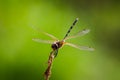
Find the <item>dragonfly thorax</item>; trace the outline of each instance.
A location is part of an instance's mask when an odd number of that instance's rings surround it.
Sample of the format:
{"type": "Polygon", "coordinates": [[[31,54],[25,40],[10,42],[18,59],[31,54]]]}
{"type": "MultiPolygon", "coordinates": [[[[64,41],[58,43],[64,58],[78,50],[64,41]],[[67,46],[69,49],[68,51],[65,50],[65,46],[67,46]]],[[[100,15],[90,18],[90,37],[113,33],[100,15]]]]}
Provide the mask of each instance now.
{"type": "Polygon", "coordinates": [[[62,44],[63,46],[64,41],[58,41],[54,42],[51,46],[53,50],[60,49],[58,48],[62,47],[62,44]]]}

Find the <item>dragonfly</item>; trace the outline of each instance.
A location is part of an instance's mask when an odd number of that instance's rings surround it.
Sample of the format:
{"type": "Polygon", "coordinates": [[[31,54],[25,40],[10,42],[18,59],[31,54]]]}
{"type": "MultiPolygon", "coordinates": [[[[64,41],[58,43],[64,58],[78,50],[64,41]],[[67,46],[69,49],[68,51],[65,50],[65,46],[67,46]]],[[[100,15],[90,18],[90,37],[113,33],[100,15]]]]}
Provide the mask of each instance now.
{"type": "Polygon", "coordinates": [[[42,31],[39,31],[46,35],[50,37],[51,38],[53,39],[51,40],[45,40],[38,38],[34,38],[33,40],[37,42],[51,44],[52,51],[50,53],[48,61],[48,66],[45,72],[44,71],[45,79],[48,80],[49,80],[49,78],[51,74],[51,67],[53,60],[57,55],[58,54],[58,50],[65,45],[67,45],[78,49],[83,50],[94,51],[94,48],[90,47],[77,45],[72,43],[66,42],[65,43],[66,40],[76,38],[80,36],[84,36],[86,34],[90,32],[90,30],[89,29],[85,29],[81,31],[80,31],[76,34],[72,36],[69,36],[70,33],[73,28],[78,20],[78,18],[76,18],[72,25],[71,25],[69,29],[65,35],[62,40],[60,40],[54,36],[46,32],[42,31]]]}
{"type": "Polygon", "coordinates": [[[38,38],[34,38],[33,40],[37,42],[43,43],[52,44],[51,46],[52,50],[52,53],[54,53],[55,57],[57,56],[59,48],[60,48],[64,45],[67,45],[78,49],[83,50],[94,51],[94,48],[87,46],[82,46],[67,42],[65,42],[66,40],[76,38],[82,36],[83,36],[91,31],[89,30],[91,29],[85,29],[81,31],[80,31],[76,34],[72,36],[69,36],[69,34],[75,25],[78,20],[78,18],[76,18],[72,25],[71,25],[69,29],[62,40],[60,40],[51,34],[47,33],[48,32],[41,31],[42,33],[50,37],[51,38],[53,39],[51,40],[45,40],[38,38]]]}

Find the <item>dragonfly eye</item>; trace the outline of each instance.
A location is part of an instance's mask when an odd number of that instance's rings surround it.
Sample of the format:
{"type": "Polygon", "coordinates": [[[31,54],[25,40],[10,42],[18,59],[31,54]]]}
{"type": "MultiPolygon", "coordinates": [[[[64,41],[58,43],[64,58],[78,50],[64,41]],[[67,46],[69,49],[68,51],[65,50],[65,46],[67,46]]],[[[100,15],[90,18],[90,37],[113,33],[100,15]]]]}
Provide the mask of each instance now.
{"type": "Polygon", "coordinates": [[[58,44],[54,43],[56,44],[52,44],[52,46],[51,46],[53,50],[59,49],[58,48],[58,44]]]}

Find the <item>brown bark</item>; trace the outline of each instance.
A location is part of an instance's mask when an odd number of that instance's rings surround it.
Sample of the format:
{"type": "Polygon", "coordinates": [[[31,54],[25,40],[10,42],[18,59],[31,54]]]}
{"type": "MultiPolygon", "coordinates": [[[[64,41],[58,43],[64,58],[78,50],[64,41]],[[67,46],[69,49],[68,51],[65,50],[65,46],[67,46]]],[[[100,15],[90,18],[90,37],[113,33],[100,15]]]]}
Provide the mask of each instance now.
{"type": "Polygon", "coordinates": [[[49,79],[51,75],[52,62],[53,62],[55,56],[53,52],[51,52],[51,54],[49,56],[48,62],[48,66],[44,74],[45,76],[45,80],[49,80],[49,79]]]}

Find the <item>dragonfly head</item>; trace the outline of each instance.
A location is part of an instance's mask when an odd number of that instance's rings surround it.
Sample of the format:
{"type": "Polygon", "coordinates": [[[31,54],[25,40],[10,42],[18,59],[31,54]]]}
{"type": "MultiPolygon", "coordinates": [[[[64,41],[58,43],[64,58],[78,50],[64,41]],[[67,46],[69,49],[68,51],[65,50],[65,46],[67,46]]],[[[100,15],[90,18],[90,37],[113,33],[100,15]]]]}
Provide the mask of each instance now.
{"type": "Polygon", "coordinates": [[[57,41],[52,44],[51,46],[53,50],[60,49],[58,48],[62,47],[62,45],[63,45],[65,41],[63,40],[59,41],[57,41]]]}

